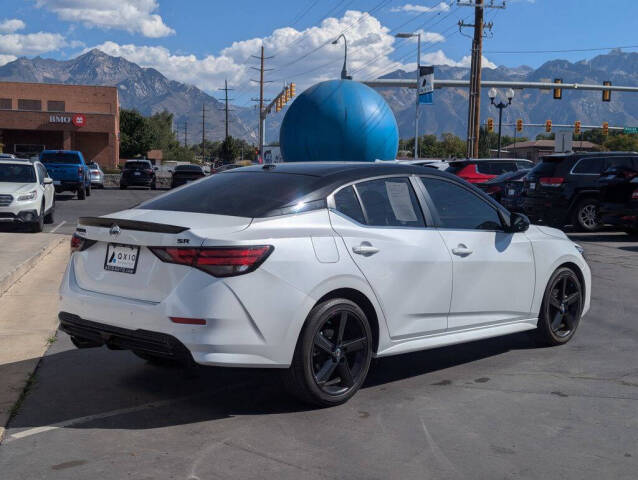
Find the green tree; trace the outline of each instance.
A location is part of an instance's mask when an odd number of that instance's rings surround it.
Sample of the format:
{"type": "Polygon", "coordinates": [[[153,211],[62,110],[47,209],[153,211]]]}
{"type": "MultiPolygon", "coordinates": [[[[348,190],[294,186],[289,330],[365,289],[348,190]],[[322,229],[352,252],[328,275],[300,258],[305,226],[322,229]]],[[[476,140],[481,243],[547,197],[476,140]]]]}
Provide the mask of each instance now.
{"type": "Polygon", "coordinates": [[[638,135],[626,134],[617,134],[615,135],[610,135],[604,143],[603,145],[606,150],[615,151],[638,151],[638,135]]]}
{"type": "Polygon", "coordinates": [[[121,109],[120,114],[120,158],[132,158],[138,156],[145,156],[153,143],[153,133],[146,118],[137,111],[133,110],[121,109]]]}

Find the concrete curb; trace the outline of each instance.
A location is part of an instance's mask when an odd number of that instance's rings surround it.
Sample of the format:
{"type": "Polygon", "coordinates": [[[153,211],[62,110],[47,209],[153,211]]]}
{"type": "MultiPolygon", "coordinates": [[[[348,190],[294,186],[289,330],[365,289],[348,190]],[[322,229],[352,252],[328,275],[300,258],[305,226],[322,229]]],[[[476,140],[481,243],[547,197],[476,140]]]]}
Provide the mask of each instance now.
{"type": "Polygon", "coordinates": [[[0,279],[0,297],[18,280],[38,263],[40,259],[41,259],[49,253],[60,244],[68,240],[68,236],[60,235],[59,238],[52,239],[47,245],[36,252],[31,257],[20,264],[12,271],[0,279]]]}

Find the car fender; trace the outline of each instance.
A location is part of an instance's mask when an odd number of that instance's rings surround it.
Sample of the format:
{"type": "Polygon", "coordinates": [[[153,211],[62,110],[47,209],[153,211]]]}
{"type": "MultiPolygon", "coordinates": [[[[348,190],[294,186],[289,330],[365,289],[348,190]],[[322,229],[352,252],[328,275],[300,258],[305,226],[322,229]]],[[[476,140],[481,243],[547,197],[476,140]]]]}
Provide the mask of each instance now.
{"type": "Polygon", "coordinates": [[[586,197],[594,197],[598,198],[600,194],[600,191],[595,189],[585,189],[576,192],[569,206],[569,211],[573,210],[577,204],[581,200],[586,197]]]}

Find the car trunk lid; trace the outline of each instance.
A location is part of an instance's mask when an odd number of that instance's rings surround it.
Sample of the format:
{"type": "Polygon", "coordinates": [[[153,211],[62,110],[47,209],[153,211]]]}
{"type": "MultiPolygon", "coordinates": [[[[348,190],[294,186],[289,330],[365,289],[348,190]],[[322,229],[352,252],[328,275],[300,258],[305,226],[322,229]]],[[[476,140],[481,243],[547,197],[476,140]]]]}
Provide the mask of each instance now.
{"type": "Polygon", "coordinates": [[[76,281],[81,288],[89,291],[149,302],[160,302],[192,271],[192,267],[162,262],[148,247],[200,247],[206,239],[212,238],[231,241],[233,233],[247,228],[252,219],[240,217],[154,210],[131,209],[104,217],[82,217],[79,221],[77,233],[84,238],[96,241],[89,248],[74,255],[73,264],[76,281]]]}

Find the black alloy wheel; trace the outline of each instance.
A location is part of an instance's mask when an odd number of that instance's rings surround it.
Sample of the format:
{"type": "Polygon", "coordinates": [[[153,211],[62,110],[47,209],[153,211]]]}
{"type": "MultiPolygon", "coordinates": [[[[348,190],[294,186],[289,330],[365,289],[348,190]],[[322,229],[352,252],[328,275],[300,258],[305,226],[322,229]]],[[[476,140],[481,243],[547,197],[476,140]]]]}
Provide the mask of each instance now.
{"type": "Polygon", "coordinates": [[[333,299],[322,303],[313,309],[298,342],[292,364],[287,373],[287,385],[292,393],[304,401],[322,406],[331,406],[343,403],[353,396],[363,383],[368,372],[372,354],[372,338],[370,326],[365,314],[357,304],[345,299],[333,299]]]}
{"type": "Polygon", "coordinates": [[[581,283],[577,275],[572,269],[564,267],[558,269],[552,276],[546,290],[541,309],[538,327],[539,334],[544,343],[551,345],[560,345],[570,341],[578,326],[583,306],[583,291],[581,283]]]}

